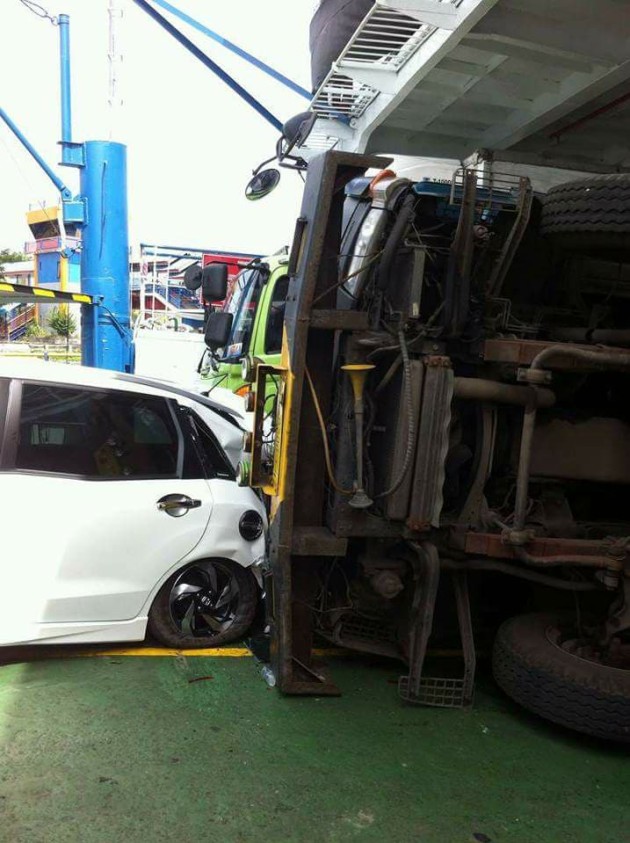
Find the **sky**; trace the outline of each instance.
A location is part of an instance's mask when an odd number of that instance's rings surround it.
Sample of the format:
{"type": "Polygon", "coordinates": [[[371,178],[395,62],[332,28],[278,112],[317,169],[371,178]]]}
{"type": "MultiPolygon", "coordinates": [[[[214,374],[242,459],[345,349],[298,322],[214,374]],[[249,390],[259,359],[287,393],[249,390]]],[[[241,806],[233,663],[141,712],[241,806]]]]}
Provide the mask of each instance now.
{"type": "MultiPolygon", "coordinates": [[[[114,0],[124,14],[118,25],[118,49],[123,58],[118,75],[122,106],[115,111],[108,106],[108,0],[37,0],[52,15],[69,14],[72,59],[73,140],[115,140],[127,143],[130,241],[269,254],[290,242],[304,186],[296,173],[284,171],[277,191],[257,203],[244,199],[244,188],[255,166],[273,155],[278,132],[130,0],[114,0]]],[[[0,104],[31,142],[73,190],[78,191],[77,170],[58,167],[60,126],[58,51],[58,29],[29,11],[19,0],[0,0],[0,29],[4,40],[0,56],[0,104]]],[[[308,31],[315,0],[171,0],[172,4],[310,90],[308,31]]],[[[28,208],[57,203],[56,189],[0,120],[0,248],[21,249],[30,236],[24,217],[28,208]]],[[[241,60],[220,45],[157,8],[282,121],[307,108],[307,101],[241,60]]]]}

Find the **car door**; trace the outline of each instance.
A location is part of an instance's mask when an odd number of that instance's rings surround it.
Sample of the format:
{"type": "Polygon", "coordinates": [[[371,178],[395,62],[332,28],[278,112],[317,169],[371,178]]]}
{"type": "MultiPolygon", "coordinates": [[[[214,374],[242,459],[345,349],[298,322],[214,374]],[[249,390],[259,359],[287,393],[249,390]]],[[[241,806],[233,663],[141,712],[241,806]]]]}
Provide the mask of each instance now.
{"type": "MultiPolygon", "coordinates": [[[[213,507],[212,492],[178,420],[177,402],[159,395],[29,381],[11,381],[0,463],[1,539],[0,568],[0,644],[42,639],[68,638],[74,632],[84,640],[110,640],[127,637],[114,628],[134,621],[155,585],[177,567],[198,544],[206,529],[213,507]]],[[[130,637],[142,637],[143,625],[135,626],[130,637]]]]}

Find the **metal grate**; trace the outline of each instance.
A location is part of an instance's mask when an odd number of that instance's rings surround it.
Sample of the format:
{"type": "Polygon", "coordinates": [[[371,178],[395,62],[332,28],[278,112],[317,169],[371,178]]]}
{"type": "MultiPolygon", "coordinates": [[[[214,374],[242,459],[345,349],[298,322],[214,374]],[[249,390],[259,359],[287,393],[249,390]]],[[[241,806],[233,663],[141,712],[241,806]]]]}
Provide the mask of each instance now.
{"type": "MultiPolygon", "coordinates": [[[[313,101],[311,107],[319,117],[347,120],[360,116],[380,93],[371,86],[354,80],[349,77],[337,72],[331,72],[322,84],[313,101]]],[[[310,137],[308,145],[310,146],[310,137]]]]}
{"type": "Polygon", "coordinates": [[[399,695],[405,701],[434,707],[455,708],[462,708],[470,705],[471,700],[466,698],[465,689],[465,679],[458,678],[425,677],[421,679],[418,695],[413,694],[409,688],[408,677],[404,676],[399,678],[399,695]]]}
{"type": "MultiPolygon", "coordinates": [[[[426,23],[402,11],[380,4],[378,0],[368,13],[331,69],[328,75],[314,96],[311,107],[320,117],[346,120],[360,117],[380,93],[377,88],[358,78],[353,78],[352,69],[390,71],[393,75],[402,68],[422,44],[428,40],[440,27],[426,23]]],[[[448,7],[458,7],[463,0],[436,0],[448,7]]]]}
{"type": "Polygon", "coordinates": [[[513,174],[496,172],[486,168],[480,167],[478,168],[459,168],[455,173],[451,184],[450,205],[461,205],[463,194],[463,189],[466,173],[474,173],[477,185],[475,199],[476,206],[479,211],[484,210],[488,212],[501,210],[517,212],[522,192],[528,188],[531,189],[529,182],[525,184],[522,178],[513,174]]]}
{"type": "Polygon", "coordinates": [[[357,639],[366,642],[383,642],[396,643],[396,634],[395,629],[387,625],[380,619],[371,619],[355,615],[345,616],[341,624],[339,637],[341,642],[345,639],[357,639]]]}
{"type": "Polygon", "coordinates": [[[420,45],[436,31],[436,27],[421,22],[397,10],[375,6],[370,12],[338,60],[348,66],[352,64],[370,64],[377,63],[382,67],[397,71],[402,67],[420,45]]]}
{"type": "Polygon", "coordinates": [[[313,131],[308,138],[308,149],[315,151],[313,152],[319,151],[323,152],[334,148],[339,142],[339,138],[333,136],[323,132],[313,131]]]}

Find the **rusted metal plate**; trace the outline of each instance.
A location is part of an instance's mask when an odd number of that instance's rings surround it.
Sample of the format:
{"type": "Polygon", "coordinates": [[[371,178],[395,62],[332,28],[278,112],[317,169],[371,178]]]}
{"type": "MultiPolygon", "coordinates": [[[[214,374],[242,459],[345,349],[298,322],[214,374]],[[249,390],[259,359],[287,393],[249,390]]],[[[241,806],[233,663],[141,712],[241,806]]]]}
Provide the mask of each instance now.
{"type": "Polygon", "coordinates": [[[396,538],[402,535],[404,531],[404,525],[399,522],[389,521],[384,518],[376,517],[363,511],[353,509],[343,502],[336,509],[333,521],[335,534],[342,537],[396,538]]]}
{"type": "Polygon", "coordinates": [[[338,310],[318,309],[312,309],[310,319],[310,328],[318,330],[347,330],[351,331],[360,330],[367,330],[369,326],[369,314],[365,311],[338,310]]]}
{"type": "MultiPolygon", "coordinates": [[[[562,555],[588,556],[601,553],[602,541],[550,538],[537,538],[527,543],[527,552],[533,556],[540,557],[562,555]]],[[[514,548],[503,540],[502,536],[498,534],[467,532],[465,538],[464,549],[466,553],[497,558],[516,558],[514,548]]]]}
{"type": "Polygon", "coordinates": [[[347,549],[347,539],[336,536],[324,527],[301,527],[295,526],[293,532],[291,550],[294,555],[301,556],[344,556],[347,549]]]}
{"type": "MultiPolygon", "coordinates": [[[[482,349],[482,357],[487,362],[506,363],[516,365],[529,365],[540,352],[551,346],[561,346],[563,343],[526,340],[492,339],[484,341],[482,349]]],[[[545,363],[545,368],[567,370],[597,370],[597,365],[593,363],[588,363],[567,357],[558,356],[545,363]]],[[[579,348],[595,352],[599,350],[596,346],[570,343],[572,347],[579,348]]],[[[621,353],[627,353],[627,349],[607,347],[606,351],[617,351],[621,353]]]]}
{"type": "Polygon", "coordinates": [[[583,420],[554,419],[537,425],[534,433],[530,471],[532,477],[550,477],[606,483],[630,484],[630,425],[620,419],[610,418],[590,418],[583,420]]]}

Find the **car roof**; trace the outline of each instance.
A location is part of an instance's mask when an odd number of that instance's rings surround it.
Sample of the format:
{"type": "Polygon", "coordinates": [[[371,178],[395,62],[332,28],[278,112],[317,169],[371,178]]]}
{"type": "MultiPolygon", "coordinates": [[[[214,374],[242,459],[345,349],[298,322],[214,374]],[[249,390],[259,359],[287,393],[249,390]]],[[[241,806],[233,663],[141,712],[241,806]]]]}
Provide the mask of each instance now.
{"type": "Polygon", "coordinates": [[[197,402],[211,409],[236,426],[242,426],[243,417],[234,408],[226,406],[202,395],[180,387],[175,383],[152,378],[137,376],[106,369],[100,369],[79,365],[71,365],[29,359],[23,360],[8,357],[0,358],[0,377],[42,381],[57,384],[96,387],[161,395],[168,398],[183,397],[188,401],[197,402]]]}

